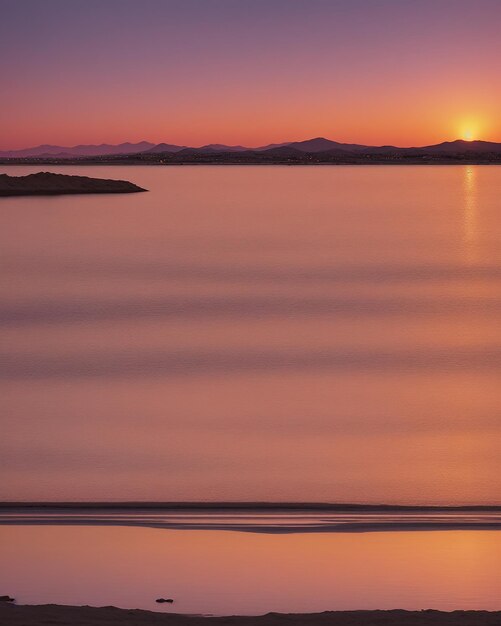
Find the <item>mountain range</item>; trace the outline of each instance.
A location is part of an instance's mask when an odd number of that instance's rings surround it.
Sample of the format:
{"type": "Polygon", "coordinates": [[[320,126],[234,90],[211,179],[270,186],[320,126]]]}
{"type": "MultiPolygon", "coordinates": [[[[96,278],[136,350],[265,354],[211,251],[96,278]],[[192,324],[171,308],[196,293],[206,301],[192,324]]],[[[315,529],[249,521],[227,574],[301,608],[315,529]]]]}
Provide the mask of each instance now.
{"type": "Polygon", "coordinates": [[[110,155],[178,155],[178,157],[200,155],[220,155],[232,153],[245,153],[251,155],[257,153],[267,154],[271,157],[289,157],[309,155],[344,156],[384,155],[403,156],[435,155],[440,156],[453,155],[484,154],[501,155],[501,143],[482,141],[466,141],[460,140],[419,147],[374,146],[336,142],[322,137],[302,141],[288,142],[251,148],[239,145],[210,144],[199,147],[192,147],[163,143],[156,144],[145,141],[137,143],[123,143],[116,145],[107,144],[93,145],[79,145],[71,147],[52,145],[44,145],[18,150],[0,151],[0,159],[53,158],[61,159],[68,158],[101,157],[110,155]]]}
{"type": "Polygon", "coordinates": [[[137,143],[130,143],[128,142],[115,145],[108,144],[90,145],[79,145],[71,147],[65,147],[45,144],[35,147],[17,150],[4,151],[0,151],[0,157],[5,158],[49,157],[62,157],[95,156],[122,154],[133,154],[145,151],[154,147],[153,143],[144,141],[137,143]]]}

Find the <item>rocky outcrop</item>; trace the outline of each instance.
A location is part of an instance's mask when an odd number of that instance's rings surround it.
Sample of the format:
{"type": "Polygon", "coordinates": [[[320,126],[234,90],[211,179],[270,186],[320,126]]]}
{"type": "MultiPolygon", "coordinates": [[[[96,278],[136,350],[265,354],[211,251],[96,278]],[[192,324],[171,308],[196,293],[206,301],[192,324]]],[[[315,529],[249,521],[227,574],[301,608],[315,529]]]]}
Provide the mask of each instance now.
{"type": "Polygon", "coordinates": [[[43,172],[16,177],[0,173],[0,196],[48,195],[75,194],[125,193],[133,193],[147,191],[129,181],[92,178],[84,176],[76,176],[43,172]]]}

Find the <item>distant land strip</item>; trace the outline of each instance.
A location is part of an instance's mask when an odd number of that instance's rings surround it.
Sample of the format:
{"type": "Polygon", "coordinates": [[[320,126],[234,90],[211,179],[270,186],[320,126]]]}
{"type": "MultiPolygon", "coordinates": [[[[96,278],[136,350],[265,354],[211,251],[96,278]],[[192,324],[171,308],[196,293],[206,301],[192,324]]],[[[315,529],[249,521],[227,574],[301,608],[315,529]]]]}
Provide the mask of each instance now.
{"type": "Polygon", "coordinates": [[[463,530],[501,530],[501,507],[395,507],[379,505],[330,505],[298,503],[94,503],[42,503],[41,507],[34,503],[4,503],[0,510],[0,525],[20,525],[123,526],[178,530],[228,531],[273,534],[312,533],[353,533],[399,531],[463,530]]]}
{"type": "Polygon", "coordinates": [[[326,611],[321,613],[299,614],[288,614],[273,612],[258,616],[219,616],[189,615],[155,612],[136,609],[121,609],[111,606],[104,607],[48,605],[17,605],[5,602],[0,604],[0,622],[12,626],[40,626],[40,624],[56,624],[60,626],[73,626],[84,624],[88,626],[194,626],[305,626],[389,626],[499,626],[501,622],[501,612],[479,611],[471,610],[463,611],[459,610],[448,612],[433,610],[410,611],[406,610],[378,610],[326,611]]]}
{"type": "Polygon", "coordinates": [[[470,141],[458,140],[420,147],[372,146],[336,142],[322,137],[304,141],[275,144],[254,148],[213,144],[196,148],[163,143],[157,144],[146,142],[111,145],[103,144],[95,146],[85,145],[70,147],[46,145],[20,150],[0,151],[0,164],[22,164],[137,165],[230,164],[243,165],[272,164],[301,165],[326,164],[501,164],[501,143],[485,141],[470,141]]]}
{"type": "Polygon", "coordinates": [[[134,501],[60,501],[0,501],[0,509],[115,509],[193,510],[212,511],[223,510],[245,511],[249,510],[276,511],[311,511],[376,512],[394,511],[399,512],[440,512],[444,511],[459,512],[501,512],[501,505],[418,505],[370,504],[344,503],[302,502],[229,502],[225,501],[217,502],[177,501],[170,502],[134,501]]]}

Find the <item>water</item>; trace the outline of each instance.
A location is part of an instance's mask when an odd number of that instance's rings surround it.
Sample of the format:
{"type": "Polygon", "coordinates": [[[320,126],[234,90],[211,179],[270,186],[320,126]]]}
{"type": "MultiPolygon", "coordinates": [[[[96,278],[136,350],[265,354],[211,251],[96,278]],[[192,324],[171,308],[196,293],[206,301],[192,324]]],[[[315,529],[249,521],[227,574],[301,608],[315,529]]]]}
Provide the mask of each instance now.
{"type": "MultiPolygon", "coordinates": [[[[498,320],[501,309],[501,170],[498,166],[182,167],[42,167],[50,170],[130,180],[151,190],[146,194],[0,199],[1,301],[0,308],[1,498],[13,500],[267,500],[501,504],[501,327],[498,320]]],[[[160,536],[149,529],[120,529],[134,542],[160,536]]],[[[37,171],[39,167],[4,167],[10,174],[37,171]]],[[[69,534],[95,531],[71,528],[69,534]]]]}
{"type": "MultiPolygon", "coordinates": [[[[445,610],[464,609],[501,610],[501,531],[476,530],[346,533],[326,532],[281,534],[216,530],[187,530],[183,524],[176,530],[123,526],[115,518],[115,525],[0,525],[0,588],[24,604],[50,603],[120,607],[202,614],[262,614],[270,611],[289,612],[309,612],[350,609],[432,608],[445,610]],[[175,602],[171,605],[155,604],[157,597],[172,597],[175,602]]],[[[210,526],[212,515],[203,514],[204,523],[210,526]]]]}

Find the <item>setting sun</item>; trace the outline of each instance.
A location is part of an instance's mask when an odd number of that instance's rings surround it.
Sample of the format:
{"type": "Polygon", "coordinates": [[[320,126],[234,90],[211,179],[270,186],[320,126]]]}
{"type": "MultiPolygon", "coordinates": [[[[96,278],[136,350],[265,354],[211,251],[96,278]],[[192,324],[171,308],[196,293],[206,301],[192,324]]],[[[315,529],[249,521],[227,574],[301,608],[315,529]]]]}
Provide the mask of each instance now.
{"type": "Polygon", "coordinates": [[[500,0],[0,0],[0,436],[0,625],[193,626],[501,626],[501,323],[501,79],[500,0]]]}
{"type": "Polygon", "coordinates": [[[487,119],[480,119],[472,115],[464,118],[457,126],[458,134],[457,136],[466,141],[473,141],[484,135],[487,129],[487,119]]]}

